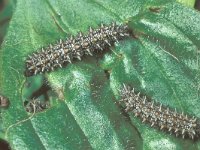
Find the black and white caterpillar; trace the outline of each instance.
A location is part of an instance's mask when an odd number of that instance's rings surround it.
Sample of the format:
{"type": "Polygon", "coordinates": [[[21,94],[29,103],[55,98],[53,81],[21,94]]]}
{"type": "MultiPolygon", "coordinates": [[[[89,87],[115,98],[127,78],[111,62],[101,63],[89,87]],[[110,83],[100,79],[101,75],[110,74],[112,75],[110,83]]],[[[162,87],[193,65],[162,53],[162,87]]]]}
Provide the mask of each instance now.
{"type": "Polygon", "coordinates": [[[50,103],[49,102],[41,101],[37,99],[33,99],[29,101],[27,103],[27,100],[24,104],[25,108],[27,112],[31,113],[35,112],[35,113],[44,111],[45,110],[49,108],[50,108],[50,103]]]}
{"type": "Polygon", "coordinates": [[[39,73],[42,73],[52,71],[57,68],[60,67],[62,68],[66,63],[71,63],[74,59],[78,59],[81,60],[82,55],[92,55],[96,51],[103,50],[111,46],[116,42],[123,39],[129,35],[128,25],[118,25],[115,23],[113,23],[107,26],[102,24],[101,23],[101,27],[97,29],[92,29],[90,26],[89,33],[85,35],[84,35],[80,32],[76,37],[72,37],[65,41],[64,40],[60,40],[57,44],[51,45],[45,48],[42,48],[42,50],[34,53],[26,59],[26,67],[25,76],[30,76],[35,75],[39,73]]]}
{"type": "Polygon", "coordinates": [[[171,110],[167,107],[163,107],[162,104],[155,103],[152,101],[147,100],[145,96],[140,96],[140,93],[136,94],[135,91],[128,86],[124,85],[122,90],[121,91],[121,98],[120,102],[125,104],[125,112],[133,112],[135,116],[139,117],[142,121],[148,123],[153,127],[160,128],[158,129],[171,133],[169,134],[174,134],[177,136],[182,136],[182,138],[189,138],[194,140],[200,137],[200,123],[198,119],[194,117],[190,117],[181,113],[179,113],[175,110],[171,110]]]}

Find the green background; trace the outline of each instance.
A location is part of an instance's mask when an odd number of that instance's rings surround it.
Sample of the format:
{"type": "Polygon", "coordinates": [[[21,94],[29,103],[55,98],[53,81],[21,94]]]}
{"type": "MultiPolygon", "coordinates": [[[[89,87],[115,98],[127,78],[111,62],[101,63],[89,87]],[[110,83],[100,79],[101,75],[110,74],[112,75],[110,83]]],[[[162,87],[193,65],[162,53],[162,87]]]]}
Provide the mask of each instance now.
{"type": "Polygon", "coordinates": [[[8,141],[12,149],[26,149],[30,150],[55,149],[101,149],[120,150],[125,149],[129,150],[134,149],[157,150],[161,149],[166,150],[196,150],[200,149],[200,142],[177,138],[172,135],[166,134],[143,123],[131,114],[128,115],[123,113],[123,108],[117,103],[120,99],[119,89],[121,88],[123,83],[131,85],[139,91],[161,103],[166,106],[200,118],[199,77],[200,13],[193,9],[174,1],[158,1],[132,0],[124,1],[120,0],[112,1],[92,1],[88,0],[80,1],[74,1],[70,0],[62,1],[46,0],[42,1],[26,0],[17,0],[14,12],[0,51],[0,90],[2,94],[7,96],[11,103],[9,109],[5,109],[1,110],[1,132],[0,137],[8,141]],[[73,63],[64,68],[51,73],[25,78],[23,74],[25,67],[25,60],[28,55],[51,43],[55,43],[59,38],[64,39],[81,31],[87,35],[88,27],[98,28],[100,23],[109,24],[114,21],[120,24],[128,22],[129,27],[133,32],[135,37],[131,37],[117,44],[104,53],[99,53],[93,57],[88,56],[79,61],[73,63]],[[34,92],[41,91],[42,85],[49,85],[51,89],[40,94],[39,99],[43,99],[47,96],[51,104],[51,108],[36,114],[27,120],[31,115],[26,112],[23,105],[24,101],[29,99],[34,92]]]}

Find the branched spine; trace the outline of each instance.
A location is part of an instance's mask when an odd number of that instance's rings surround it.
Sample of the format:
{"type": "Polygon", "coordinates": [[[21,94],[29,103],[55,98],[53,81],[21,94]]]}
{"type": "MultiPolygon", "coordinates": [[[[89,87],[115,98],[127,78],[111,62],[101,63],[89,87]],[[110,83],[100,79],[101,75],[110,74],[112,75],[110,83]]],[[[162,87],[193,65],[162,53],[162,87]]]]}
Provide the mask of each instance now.
{"type": "Polygon", "coordinates": [[[182,138],[185,138],[196,139],[200,137],[200,125],[199,120],[193,116],[194,117],[190,117],[187,115],[182,114],[184,113],[178,113],[176,110],[174,111],[162,106],[162,104],[155,103],[152,101],[147,100],[145,96],[141,97],[140,93],[136,94],[135,91],[128,86],[124,85],[122,90],[121,91],[121,98],[120,102],[124,103],[126,112],[133,112],[135,116],[139,117],[142,121],[144,124],[144,122],[149,123],[152,127],[156,127],[160,129],[176,135],[176,136],[180,136],[181,134],[182,138]]]}
{"type": "Polygon", "coordinates": [[[72,37],[65,41],[61,40],[56,44],[52,45],[50,45],[46,48],[42,48],[42,50],[34,53],[26,59],[26,67],[25,76],[30,76],[35,75],[39,73],[42,73],[52,71],[57,68],[60,67],[62,68],[66,63],[71,63],[74,59],[78,59],[81,60],[82,56],[85,55],[93,55],[94,51],[104,50],[105,48],[109,47],[119,40],[123,39],[128,36],[129,36],[129,33],[127,25],[116,25],[115,23],[111,23],[113,24],[106,26],[102,24],[101,23],[101,27],[97,29],[93,29],[90,27],[88,35],[84,35],[80,32],[76,37],[72,37]]]}

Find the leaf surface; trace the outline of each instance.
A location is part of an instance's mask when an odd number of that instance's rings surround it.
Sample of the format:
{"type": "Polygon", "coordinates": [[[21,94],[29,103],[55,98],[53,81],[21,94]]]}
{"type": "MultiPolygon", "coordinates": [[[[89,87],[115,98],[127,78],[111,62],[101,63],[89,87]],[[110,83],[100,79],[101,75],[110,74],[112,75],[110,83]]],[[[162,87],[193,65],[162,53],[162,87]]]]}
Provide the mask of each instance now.
{"type": "Polygon", "coordinates": [[[195,116],[200,117],[200,109],[198,104],[199,98],[198,94],[199,76],[199,56],[198,51],[200,46],[199,42],[200,38],[200,17],[199,12],[175,2],[171,1],[148,2],[142,1],[123,1],[119,0],[115,1],[56,1],[52,0],[36,1],[29,1],[19,0],[16,5],[16,9],[10,24],[7,35],[3,43],[0,53],[0,90],[2,94],[7,96],[11,103],[9,109],[3,110],[1,115],[5,132],[1,138],[5,138],[10,144],[13,149],[108,149],[149,149],[172,149],[176,150],[183,149],[198,149],[200,143],[187,140],[183,140],[157,130],[150,127],[131,115],[124,114],[121,106],[117,103],[120,98],[119,91],[123,83],[129,84],[146,95],[165,105],[195,116]],[[80,30],[86,35],[89,27],[98,28],[100,23],[108,24],[114,21],[121,23],[129,22],[129,26],[133,31],[135,38],[132,37],[117,44],[104,53],[99,53],[94,57],[85,57],[82,61],[76,62],[54,72],[46,74],[46,79],[53,90],[49,90],[49,98],[52,103],[51,107],[43,112],[37,113],[32,117],[24,110],[23,101],[29,98],[31,92],[34,92],[41,87],[43,83],[40,77],[36,76],[35,77],[25,78],[23,74],[25,67],[25,60],[27,56],[38,49],[46,46],[50,43],[55,43],[59,38],[63,39],[72,35],[76,35],[80,30]],[[27,81],[31,84],[30,88],[27,84],[27,81]],[[53,95],[56,91],[57,95],[53,95]]]}

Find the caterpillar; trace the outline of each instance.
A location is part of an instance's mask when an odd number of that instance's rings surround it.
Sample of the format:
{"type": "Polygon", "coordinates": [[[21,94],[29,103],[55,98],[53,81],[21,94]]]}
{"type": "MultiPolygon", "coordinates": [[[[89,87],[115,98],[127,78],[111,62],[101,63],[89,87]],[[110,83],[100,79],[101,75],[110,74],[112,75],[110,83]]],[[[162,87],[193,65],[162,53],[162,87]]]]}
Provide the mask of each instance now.
{"type": "Polygon", "coordinates": [[[0,107],[5,108],[7,108],[8,107],[10,103],[8,99],[9,98],[3,97],[5,96],[0,95],[0,107]]]}
{"type": "Polygon", "coordinates": [[[178,113],[175,108],[175,110],[172,110],[167,107],[162,106],[162,104],[156,103],[147,99],[146,96],[140,96],[140,93],[135,94],[134,87],[132,90],[131,87],[124,84],[122,90],[120,90],[121,92],[121,98],[120,103],[123,103],[125,107],[125,112],[132,112],[135,116],[140,118],[143,124],[145,122],[151,125],[151,127],[155,127],[166,132],[170,132],[168,133],[173,134],[176,136],[182,136],[182,138],[188,138],[193,140],[199,138],[200,136],[200,123],[198,119],[193,116],[194,117],[190,117],[187,115],[182,114],[184,113],[178,113]]]}
{"type": "Polygon", "coordinates": [[[43,111],[48,108],[50,108],[50,106],[49,102],[47,102],[41,101],[37,99],[33,99],[28,102],[26,103],[28,104],[24,104],[26,111],[30,113],[37,112],[35,113],[43,111]]]}
{"type": "Polygon", "coordinates": [[[39,73],[49,72],[59,67],[61,68],[67,64],[65,63],[71,63],[74,59],[78,59],[81,60],[82,55],[90,55],[92,56],[95,51],[101,51],[111,46],[116,42],[128,36],[129,36],[129,32],[128,27],[127,25],[117,25],[117,24],[113,22],[112,24],[108,25],[101,24],[100,28],[94,29],[93,30],[90,26],[89,33],[85,35],[84,36],[81,32],[76,36],[75,37],[71,36],[67,41],[61,40],[54,45],[50,44],[47,48],[42,48],[42,50],[34,53],[26,59],[26,63],[25,76],[30,76],[35,75],[39,73]]]}

